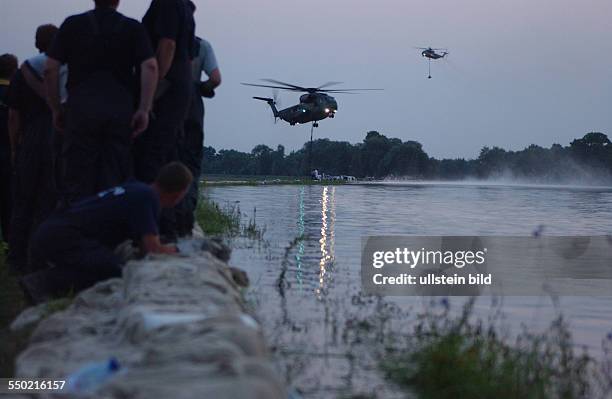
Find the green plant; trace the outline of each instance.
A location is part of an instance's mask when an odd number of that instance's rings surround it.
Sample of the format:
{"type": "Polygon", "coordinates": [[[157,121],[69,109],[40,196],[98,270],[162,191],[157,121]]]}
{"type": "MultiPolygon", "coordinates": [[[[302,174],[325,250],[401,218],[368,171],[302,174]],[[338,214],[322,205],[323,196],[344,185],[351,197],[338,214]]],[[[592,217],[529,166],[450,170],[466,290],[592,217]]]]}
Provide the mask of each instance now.
{"type": "Polygon", "coordinates": [[[400,385],[415,390],[422,399],[434,398],[438,399],[453,398],[498,398],[502,399],[557,398],[567,399],[604,397],[602,391],[594,384],[595,362],[585,353],[576,353],[567,325],[562,317],[557,318],[543,334],[531,334],[524,329],[511,345],[503,338],[494,324],[487,327],[480,321],[472,321],[473,301],[468,301],[459,317],[449,317],[448,309],[440,314],[430,313],[422,316],[413,333],[405,337],[404,345],[388,347],[380,365],[387,378],[400,385]]]}
{"type": "Polygon", "coordinates": [[[204,198],[199,201],[196,211],[196,220],[206,235],[215,236],[227,234],[231,236],[237,234],[240,230],[241,214],[238,205],[228,205],[222,208],[216,203],[208,199],[204,198]]]}

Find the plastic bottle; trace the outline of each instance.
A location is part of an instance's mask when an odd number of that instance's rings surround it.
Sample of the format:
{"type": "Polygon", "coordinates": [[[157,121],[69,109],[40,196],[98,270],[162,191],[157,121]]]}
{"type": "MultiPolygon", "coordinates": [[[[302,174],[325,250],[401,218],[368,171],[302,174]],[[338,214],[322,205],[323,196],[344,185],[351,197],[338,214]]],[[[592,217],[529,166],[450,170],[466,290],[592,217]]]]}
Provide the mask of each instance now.
{"type": "Polygon", "coordinates": [[[118,372],[121,367],[117,359],[112,358],[107,361],[103,362],[92,363],[84,366],[67,377],[67,388],[69,392],[78,393],[92,393],[104,384],[118,372]]]}

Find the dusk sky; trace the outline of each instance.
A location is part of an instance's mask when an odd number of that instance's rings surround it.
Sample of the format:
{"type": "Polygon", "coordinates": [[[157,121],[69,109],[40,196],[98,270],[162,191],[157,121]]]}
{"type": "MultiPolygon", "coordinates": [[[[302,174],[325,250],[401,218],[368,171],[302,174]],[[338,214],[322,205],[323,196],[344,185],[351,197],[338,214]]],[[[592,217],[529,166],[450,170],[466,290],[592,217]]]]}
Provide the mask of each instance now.
{"type": "MultiPolygon", "coordinates": [[[[211,42],[217,54],[224,80],[215,99],[206,102],[206,145],[249,151],[257,144],[284,145],[288,152],[298,148],[309,138],[310,126],[291,127],[280,120],[275,126],[268,105],[250,99],[254,95],[271,96],[271,90],[241,86],[240,82],[258,83],[259,78],[272,78],[301,85],[316,86],[328,81],[345,81],[341,87],[382,88],[386,91],[351,95],[338,95],[339,110],[335,119],[322,121],[315,137],[360,142],[368,130],[377,130],[388,136],[421,142],[429,155],[437,157],[475,157],[484,145],[520,149],[532,143],[548,147],[553,143],[566,144],[589,131],[612,132],[612,2],[608,0],[390,0],[280,1],[194,0],[198,6],[196,31],[211,42]],[[413,46],[431,46],[449,48],[450,58],[432,63],[432,80],[427,80],[427,63],[413,46]]],[[[33,38],[36,26],[43,23],[61,23],[67,15],[87,10],[94,2],[85,0],[2,0],[0,53],[13,52],[21,59],[34,53],[33,38]]],[[[146,0],[123,0],[119,11],[140,20],[150,2],[146,0]]],[[[282,107],[297,104],[298,94],[281,92],[282,107]]]]}

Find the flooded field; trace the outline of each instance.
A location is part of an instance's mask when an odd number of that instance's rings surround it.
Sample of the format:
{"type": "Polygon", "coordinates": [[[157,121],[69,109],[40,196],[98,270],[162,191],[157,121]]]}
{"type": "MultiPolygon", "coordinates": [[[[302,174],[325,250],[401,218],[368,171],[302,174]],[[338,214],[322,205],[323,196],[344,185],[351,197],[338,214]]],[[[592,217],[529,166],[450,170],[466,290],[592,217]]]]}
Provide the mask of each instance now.
{"type": "MultiPolygon", "coordinates": [[[[308,397],[314,398],[361,394],[391,397],[404,395],[382,379],[370,347],[377,344],[361,339],[360,330],[381,339],[388,329],[407,330],[417,313],[440,299],[405,297],[377,299],[360,295],[360,237],[371,235],[504,235],[529,236],[535,231],[552,235],[604,235],[612,233],[612,188],[591,188],[558,186],[463,184],[389,183],[383,184],[328,186],[207,187],[204,195],[224,206],[239,206],[245,221],[254,220],[263,233],[263,240],[235,239],[232,263],[247,270],[251,278],[252,288],[248,295],[273,347],[279,367],[288,382],[308,397]]],[[[587,348],[593,357],[601,356],[601,341],[611,330],[612,298],[566,297],[555,299],[544,297],[508,297],[501,306],[505,322],[512,331],[524,325],[535,331],[545,328],[561,312],[567,319],[576,345],[587,348]]],[[[490,299],[481,298],[474,307],[477,315],[485,318],[494,311],[490,299]]],[[[451,298],[451,309],[459,311],[465,298],[451,298]]]]}

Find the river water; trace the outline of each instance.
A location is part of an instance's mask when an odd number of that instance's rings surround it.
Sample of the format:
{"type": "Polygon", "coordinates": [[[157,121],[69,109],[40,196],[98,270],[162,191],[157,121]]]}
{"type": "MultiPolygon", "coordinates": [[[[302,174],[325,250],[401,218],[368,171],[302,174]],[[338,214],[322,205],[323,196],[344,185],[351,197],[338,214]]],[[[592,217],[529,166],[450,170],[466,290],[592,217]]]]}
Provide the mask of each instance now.
{"type": "MultiPolygon", "coordinates": [[[[374,362],[348,338],[355,320],[380,311],[381,302],[361,295],[360,264],[361,237],[373,235],[499,235],[530,236],[535,230],[548,235],[612,235],[612,187],[543,186],[531,185],[453,183],[382,183],[332,186],[305,186],[289,185],[208,187],[203,194],[223,206],[239,206],[245,222],[253,219],[264,232],[263,241],[244,238],[234,239],[232,263],[246,270],[251,278],[252,287],[248,295],[273,347],[277,362],[288,383],[300,390],[304,397],[332,397],[359,393],[389,397],[403,395],[381,379],[374,362]]],[[[587,348],[595,358],[601,354],[601,341],[612,329],[612,292],[610,298],[564,297],[555,300],[545,297],[510,297],[504,299],[502,308],[508,325],[518,329],[522,324],[533,330],[544,329],[560,311],[568,319],[575,344],[587,348]]],[[[383,298],[409,313],[414,312],[431,303],[431,299],[411,297],[383,298]]],[[[483,299],[477,302],[475,311],[484,317],[491,312],[491,302],[483,299]]],[[[451,306],[458,310],[465,298],[451,298],[451,306]]]]}

